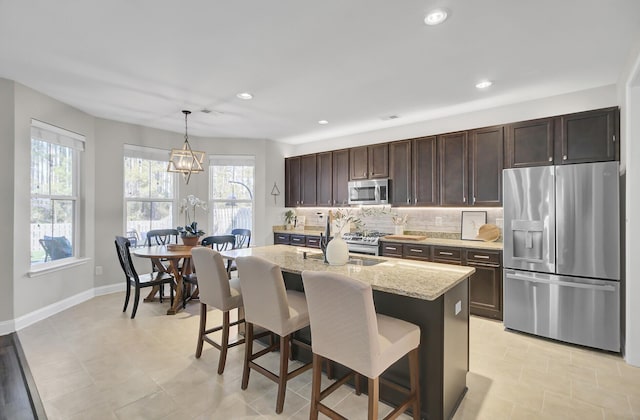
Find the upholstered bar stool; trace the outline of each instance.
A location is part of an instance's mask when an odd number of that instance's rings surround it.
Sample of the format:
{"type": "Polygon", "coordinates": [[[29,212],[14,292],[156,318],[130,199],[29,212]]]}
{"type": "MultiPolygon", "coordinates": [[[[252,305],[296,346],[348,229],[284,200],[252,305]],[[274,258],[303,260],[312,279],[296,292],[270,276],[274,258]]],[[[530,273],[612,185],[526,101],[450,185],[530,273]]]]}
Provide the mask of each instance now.
{"type": "MultiPolygon", "coordinates": [[[[380,375],[389,367],[405,355],[409,354],[410,387],[407,399],[389,414],[386,419],[397,418],[411,405],[414,419],[420,419],[420,403],[418,349],[420,342],[420,327],[408,322],[380,314],[376,314],[371,286],[357,280],[335,273],[304,271],[302,275],[310,318],[313,358],[313,368],[312,391],[310,407],[310,419],[317,419],[320,412],[332,418],[344,418],[320,401],[353,376],[353,372],[346,375],[325,389],[321,391],[321,365],[323,358],[336,362],[356,372],[356,392],[359,393],[359,374],[368,377],[368,419],[377,419],[380,375]]],[[[389,383],[394,389],[400,389],[397,385],[389,383]]]]}
{"type": "Polygon", "coordinates": [[[309,346],[294,339],[292,335],[298,330],[309,325],[309,319],[305,297],[302,292],[286,290],[280,267],[259,257],[249,256],[236,258],[243,296],[246,326],[246,340],[244,366],[241,389],[245,390],[248,385],[250,369],[254,369],[278,384],[278,390],[276,406],[276,413],[280,414],[283,410],[287,381],[312,368],[311,362],[288,373],[289,344],[294,344],[309,348],[309,346]],[[280,338],[279,342],[253,354],[254,324],[277,334],[280,338]],[[254,362],[258,358],[274,350],[279,345],[280,352],[280,367],[277,375],[254,362]]]}
{"type": "Polygon", "coordinates": [[[229,279],[223,258],[217,251],[206,247],[197,247],[192,249],[192,260],[197,270],[200,304],[201,312],[197,348],[195,357],[200,358],[205,341],[220,350],[220,354],[217,373],[222,374],[224,370],[228,348],[244,343],[245,339],[239,339],[229,344],[229,333],[230,327],[243,323],[244,318],[230,323],[230,310],[242,307],[242,297],[239,278],[229,279]],[[223,312],[223,324],[209,329],[206,328],[207,306],[211,306],[223,312]],[[207,335],[222,330],[221,344],[214,341],[207,335]]]}

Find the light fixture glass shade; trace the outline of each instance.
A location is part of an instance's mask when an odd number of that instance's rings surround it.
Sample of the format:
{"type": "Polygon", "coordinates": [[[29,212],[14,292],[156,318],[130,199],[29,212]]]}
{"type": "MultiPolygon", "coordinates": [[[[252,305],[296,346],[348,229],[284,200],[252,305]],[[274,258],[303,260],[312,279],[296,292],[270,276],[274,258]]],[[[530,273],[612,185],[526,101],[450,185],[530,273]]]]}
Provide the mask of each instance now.
{"type": "Polygon", "coordinates": [[[204,161],[205,152],[197,151],[193,151],[188,141],[187,126],[187,117],[190,113],[190,111],[182,111],[185,115],[185,140],[181,149],[172,149],[167,169],[168,172],[180,173],[182,174],[186,184],[188,184],[192,173],[196,173],[203,172],[204,170],[202,165],[204,161]]]}

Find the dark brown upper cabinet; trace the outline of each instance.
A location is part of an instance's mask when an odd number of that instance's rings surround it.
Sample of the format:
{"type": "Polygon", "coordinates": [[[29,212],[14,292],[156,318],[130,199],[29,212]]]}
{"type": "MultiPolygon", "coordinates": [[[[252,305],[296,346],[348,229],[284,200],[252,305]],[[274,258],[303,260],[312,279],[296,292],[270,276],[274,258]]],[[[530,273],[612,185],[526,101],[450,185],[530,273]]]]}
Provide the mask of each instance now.
{"type": "Polygon", "coordinates": [[[391,181],[390,190],[390,201],[393,206],[407,206],[413,204],[412,191],[413,191],[412,168],[412,140],[405,140],[389,143],[389,172],[391,181]]]}
{"type": "Polygon", "coordinates": [[[316,176],[316,203],[320,206],[331,206],[333,202],[333,153],[331,152],[317,153],[316,164],[317,173],[316,176]]]}
{"type": "Polygon", "coordinates": [[[515,123],[507,126],[507,157],[506,167],[513,168],[523,167],[552,165],[554,160],[554,118],[540,119],[515,123]]]}
{"type": "Polygon", "coordinates": [[[619,140],[618,129],[619,113],[617,107],[560,116],[557,125],[559,132],[559,139],[556,143],[556,164],[564,164],[619,160],[619,140]]]}
{"type": "Polygon", "coordinates": [[[438,151],[440,166],[440,205],[445,206],[467,206],[468,184],[468,167],[467,132],[458,132],[438,136],[438,151]]]}
{"type": "Polygon", "coordinates": [[[434,136],[393,142],[389,144],[389,168],[391,183],[390,190],[391,204],[395,206],[430,206],[438,204],[437,145],[437,138],[434,136]]]}
{"type": "Polygon", "coordinates": [[[434,206],[438,205],[438,166],[437,137],[434,136],[420,138],[414,139],[412,147],[413,167],[413,180],[414,190],[413,197],[414,205],[421,206],[434,206]]]}
{"type": "Polygon", "coordinates": [[[374,179],[379,178],[389,178],[389,167],[388,154],[389,152],[388,143],[358,147],[350,149],[350,180],[374,179]]]}
{"type": "Polygon", "coordinates": [[[333,184],[332,205],[335,206],[344,206],[348,205],[348,192],[349,170],[349,149],[344,149],[333,152],[333,175],[332,180],[333,184]]]}
{"type": "Polygon", "coordinates": [[[285,159],[285,178],[286,190],[285,205],[288,207],[305,206],[316,206],[316,154],[310,155],[299,156],[285,159]]]}
{"type": "Polygon", "coordinates": [[[469,184],[470,188],[467,203],[474,206],[500,206],[502,198],[502,172],[504,164],[504,126],[497,126],[482,129],[472,130],[469,134],[469,184]]]}

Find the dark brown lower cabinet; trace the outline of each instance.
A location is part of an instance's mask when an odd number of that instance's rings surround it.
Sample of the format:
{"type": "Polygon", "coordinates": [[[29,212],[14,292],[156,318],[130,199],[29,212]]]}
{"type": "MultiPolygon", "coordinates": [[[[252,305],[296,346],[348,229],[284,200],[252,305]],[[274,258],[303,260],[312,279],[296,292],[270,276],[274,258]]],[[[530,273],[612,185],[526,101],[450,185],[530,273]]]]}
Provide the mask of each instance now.
{"type": "Polygon", "coordinates": [[[470,313],[476,315],[502,320],[503,316],[502,298],[502,278],[501,251],[476,250],[466,250],[466,265],[475,268],[476,272],[470,277],[470,313]]]}
{"type": "Polygon", "coordinates": [[[278,233],[274,233],[274,244],[282,244],[289,245],[290,243],[290,239],[291,235],[289,234],[278,233]]]}
{"type": "Polygon", "coordinates": [[[502,320],[503,316],[502,278],[501,251],[497,250],[473,249],[433,245],[399,243],[382,241],[380,246],[381,256],[396,257],[431,262],[474,267],[476,271],[470,278],[470,293],[469,300],[470,314],[495,319],[502,320]]]}

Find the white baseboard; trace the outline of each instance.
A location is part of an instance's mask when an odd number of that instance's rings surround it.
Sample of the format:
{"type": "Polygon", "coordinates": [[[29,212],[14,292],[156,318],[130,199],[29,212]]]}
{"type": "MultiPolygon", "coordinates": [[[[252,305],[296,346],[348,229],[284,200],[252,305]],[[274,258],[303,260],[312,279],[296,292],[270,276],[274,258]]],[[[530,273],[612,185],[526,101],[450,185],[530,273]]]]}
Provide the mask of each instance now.
{"type": "Polygon", "coordinates": [[[0,323],[0,334],[2,333],[4,324],[10,324],[13,328],[10,332],[17,331],[65,310],[79,304],[98,296],[124,291],[125,283],[119,283],[110,285],[97,287],[80,293],[37,310],[22,316],[11,321],[7,321],[0,323]]]}

